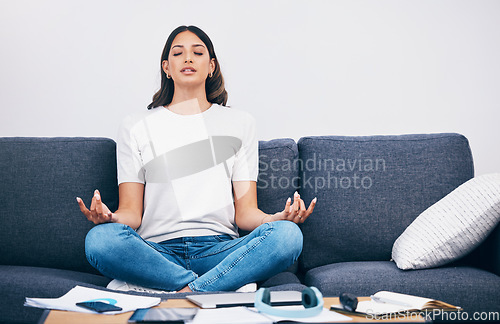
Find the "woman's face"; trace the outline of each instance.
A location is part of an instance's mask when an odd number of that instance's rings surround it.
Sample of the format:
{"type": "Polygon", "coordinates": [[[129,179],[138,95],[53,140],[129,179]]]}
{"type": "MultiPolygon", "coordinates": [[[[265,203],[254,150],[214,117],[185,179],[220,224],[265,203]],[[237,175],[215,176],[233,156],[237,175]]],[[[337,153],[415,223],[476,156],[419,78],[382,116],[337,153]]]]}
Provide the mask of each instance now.
{"type": "Polygon", "coordinates": [[[208,51],[205,44],[193,33],[189,31],[185,31],[178,34],[175,38],[170,49],[168,59],[162,62],[163,69],[173,80],[176,86],[196,86],[204,83],[208,75],[214,71],[215,67],[215,59],[210,59],[208,51]]]}

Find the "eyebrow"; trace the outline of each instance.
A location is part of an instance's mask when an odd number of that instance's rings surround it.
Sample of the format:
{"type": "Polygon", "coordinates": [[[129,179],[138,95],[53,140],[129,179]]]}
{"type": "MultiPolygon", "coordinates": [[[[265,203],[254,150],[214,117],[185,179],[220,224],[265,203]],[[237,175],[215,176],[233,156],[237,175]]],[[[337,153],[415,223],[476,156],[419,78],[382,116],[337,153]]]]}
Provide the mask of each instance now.
{"type": "MultiPolygon", "coordinates": [[[[194,47],[198,47],[202,46],[200,47],[205,47],[204,45],[200,44],[195,44],[191,46],[194,47]]],[[[183,45],[176,45],[172,46],[172,49],[176,47],[180,47],[182,48],[185,46],[183,45]]]]}

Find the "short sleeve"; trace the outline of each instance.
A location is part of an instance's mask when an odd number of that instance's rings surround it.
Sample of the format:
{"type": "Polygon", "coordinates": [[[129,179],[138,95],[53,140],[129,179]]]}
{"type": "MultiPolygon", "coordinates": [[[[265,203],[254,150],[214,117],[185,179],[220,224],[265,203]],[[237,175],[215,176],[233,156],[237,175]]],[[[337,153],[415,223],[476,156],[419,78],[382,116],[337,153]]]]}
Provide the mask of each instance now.
{"type": "Polygon", "coordinates": [[[117,162],[118,184],[125,182],[136,182],[145,184],[145,173],[140,150],[136,138],[134,137],[133,130],[135,124],[134,120],[131,116],[127,116],[122,122],[119,128],[117,139],[117,162]]]}
{"type": "Polygon", "coordinates": [[[242,138],[242,145],[235,157],[235,161],[233,168],[232,181],[257,181],[258,173],[258,143],[256,135],[256,125],[255,118],[248,114],[244,126],[244,132],[242,138]]]}

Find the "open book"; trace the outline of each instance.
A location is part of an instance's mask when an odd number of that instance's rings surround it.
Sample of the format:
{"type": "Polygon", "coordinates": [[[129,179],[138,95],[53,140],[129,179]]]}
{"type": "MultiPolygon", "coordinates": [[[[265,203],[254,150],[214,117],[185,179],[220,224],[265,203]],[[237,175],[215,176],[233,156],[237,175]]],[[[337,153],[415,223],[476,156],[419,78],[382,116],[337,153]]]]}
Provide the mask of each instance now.
{"type": "MultiPolygon", "coordinates": [[[[370,300],[366,301],[359,301],[355,313],[362,315],[367,314],[374,314],[378,315],[399,313],[404,312],[420,311],[432,309],[439,309],[449,311],[456,311],[461,310],[461,308],[441,301],[404,294],[385,291],[380,291],[371,296],[370,300]]],[[[339,306],[333,305],[331,309],[339,312],[339,306]]]]}

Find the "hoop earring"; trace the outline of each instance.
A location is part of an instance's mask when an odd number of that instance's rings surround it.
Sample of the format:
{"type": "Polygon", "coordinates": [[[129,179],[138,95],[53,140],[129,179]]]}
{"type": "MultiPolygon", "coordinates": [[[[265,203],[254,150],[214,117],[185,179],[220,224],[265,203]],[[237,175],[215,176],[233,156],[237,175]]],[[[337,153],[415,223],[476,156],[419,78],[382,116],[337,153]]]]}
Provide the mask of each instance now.
{"type": "Polygon", "coordinates": [[[213,73],[212,71],[209,75],[210,79],[211,78],[213,77],[213,73]]]}
{"type": "Polygon", "coordinates": [[[167,79],[170,79],[171,78],[167,72],[166,75],[167,79]]]}

